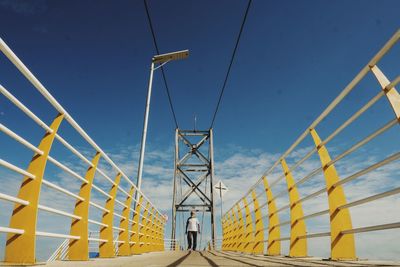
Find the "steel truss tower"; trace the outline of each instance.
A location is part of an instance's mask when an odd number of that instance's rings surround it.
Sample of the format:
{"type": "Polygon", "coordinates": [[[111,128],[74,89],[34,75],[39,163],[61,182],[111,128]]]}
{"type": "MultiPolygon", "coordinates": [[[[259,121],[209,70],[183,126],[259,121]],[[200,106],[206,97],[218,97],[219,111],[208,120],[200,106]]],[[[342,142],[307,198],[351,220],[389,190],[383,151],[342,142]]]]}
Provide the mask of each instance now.
{"type": "Polygon", "coordinates": [[[196,211],[209,212],[211,216],[211,238],[215,241],[215,228],[213,186],[214,169],[213,154],[213,136],[212,129],[203,131],[195,130],[186,130],[176,129],[175,142],[175,165],[173,191],[172,224],[172,230],[171,239],[175,239],[177,222],[176,218],[178,212],[188,212],[194,210],[196,211]]]}

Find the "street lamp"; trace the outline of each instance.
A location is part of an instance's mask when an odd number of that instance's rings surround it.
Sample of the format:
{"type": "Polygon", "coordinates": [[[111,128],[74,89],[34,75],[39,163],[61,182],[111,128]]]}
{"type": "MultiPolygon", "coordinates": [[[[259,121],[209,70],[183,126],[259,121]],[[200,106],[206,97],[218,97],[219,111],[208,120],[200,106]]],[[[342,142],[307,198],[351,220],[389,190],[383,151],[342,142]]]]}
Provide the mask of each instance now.
{"type": "Polygon", "coordinates": [[[148,87],[148,92],[146,102],[144,121],[142,136],[141,147],[139,161],[137,181],[137,187],[140,191],[142,178],[143,168],[144,156],[146,140],[148,123],[149,111],[150,105],[150,101],[152,89],[153,74],[154,70],[158,69],[170,61],[177,60],[186,59],[189,55],[189,50],[184,50],[180,51],[175,52],[158,55],[153,56],[151,66],[150,77],[148,87]],[[155,64],[161,64],[157,68],[153,68],[155,64]]]}

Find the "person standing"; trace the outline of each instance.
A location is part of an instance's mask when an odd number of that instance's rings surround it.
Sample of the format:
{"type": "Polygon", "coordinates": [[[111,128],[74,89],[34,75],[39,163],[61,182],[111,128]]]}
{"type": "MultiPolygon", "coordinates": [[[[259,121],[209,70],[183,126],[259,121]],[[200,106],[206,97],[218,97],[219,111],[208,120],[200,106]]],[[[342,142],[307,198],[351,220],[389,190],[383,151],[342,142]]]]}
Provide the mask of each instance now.
{"type": "Polygon", "coordinates": [[[200,225],[198,219],[197,220],[195,211],[191,211],[191,216],[187,219],[186,226],[186,232],[188,243],[188,250],[196,250],[197,242],[197,234],[200,234],[200,225]]]}

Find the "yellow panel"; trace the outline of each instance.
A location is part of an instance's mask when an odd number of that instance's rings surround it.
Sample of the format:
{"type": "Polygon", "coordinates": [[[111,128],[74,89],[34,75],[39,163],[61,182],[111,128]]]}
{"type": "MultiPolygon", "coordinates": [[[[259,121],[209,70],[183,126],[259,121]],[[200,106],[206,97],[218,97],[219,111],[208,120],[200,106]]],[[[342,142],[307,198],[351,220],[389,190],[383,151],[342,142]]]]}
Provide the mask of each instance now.
{"type": "Polygon", "coordinates": [[[131,254],[141,254],[136,252],[139,250],[139,228],[140,214],[143,201],[143,196],[140,196],[139,199],[138,203],[136,204],[135,211],[133,217],[133,222],[131,226],[132,231],[131,238],[131,243],[130,241],[131,249],[131,254]]]}
{"type": "Polygon", "coordinates": [[[125,242],[123,243],[119,243],[118,254],[120,256],[127,256],[131,254],[130,252],[130,248],[129,241],[130,241],[129,234],[129,220],[130,210],[132,202],[132,198],[133,198],[135,192],[135,188],[132,186],[130,189],[129,194],[126,198],[125,203],[124,203],[126,207],[123,208],[122,214],[121,215],[125,218],[121,218],[119,228],[125,229],[123,230],[125,231],[120,231],[119,234],[118,240],[125,242]]]}
{"type": "Polygon", "coordinates": [[[46,166],[48,156],[56,133],[64,117],[62,114],[58,114],[50,126],[54,133],[46,133],[42,139],[38,147],[39,150],[43,151],[42,155],[35,153],[28,167],[27,171],[35,176],[35,179],[25,176],[22,183],[17,197],[24,200],[29,201],[29,205],[26,206],[16,203],[10,221],[10,228],[23,229],[24,233],[20,235],[16,234],[8,233],[7,238],[4,261],[10,263],[31,264],[35,263],[36,230],[38,206],[42,181],[46,166]]]}
{"type": "Polygon", "coordinates": [[[245,242],[245,223],[243,219],[242,211],[239,204],[236,205],[238,218],[236,221],[236,232],[234,240],[235,244],[235,251],[244,252],[245,242]]]}
{"type": "Polygon", "coordinates": [[[109,210],[109,212],[104,212],[103,214],[102,223],[108,225],[107,227],[101,227],[100,232],[100,239],[104,239],[108,242],[99,242],[99,258],[106,258],[115,257],[115,251],[113,241],[113,226],[114,212],[115,200],[117,193],[117,188],[120,181],[121,175],[122,174],[118,173],[110,190],[109,195],[113,198],[108,198],[105,205],[105,209],[109,210]]]}
{"type": "Polygon", "coordinates": [[[306,228],[305,221],[298,219],[304,216],[301,204],[298,201],[300,198],[298,191],[291,173],[284,159],[282,159],[281,162],[282,166],[286,179],[289,197],[290,203],[291,232],[290,247],[289,256],[294,257],[303,257],[307,256],[307,238],[300,238],[298,237],[306,235],[306,228]]]}
{"type": "Polygon", "coordinates": [[[254,206],[255,220],[255,225],[254,242],[252,254],[263,254],[264,252],[264,227],[263,223],[261,209],[260,211],[258,200],[255,192],[253,189],[252,193],[252,197],[254,206]]]}
{"type": "Polygon", "coordinates": [[[330,214],[331,236],[331,258],[335,260],[344,259],[356,259],[354,234],[341,235],[341,231],[352,229],[352,225],[350,213],[348,208],[338,210],[338,206],[347,204],[344,191],[341,185],[334,187],[331,186],[340,180],[336,170],[333,164],[326,167],[327,163],[331,161],[329,154],[325,146],[321,146],[321,140],[316,131],[313,128],[310,132],[313,139],[318,150],[318,152],[323,168],[326,184],[330,214]]]}
{"type": "Polygon", "coordinates": [[[385,92],[386,96],[390,103],[395,114],[397,119],[400,119],[400,95],[394,87],[389,90],[386,91],[385,88],[387,86],[391,83],[390,82],[380,69],[376,65],[372,67],[371,66],[371,70],[374,74],[380,84],[382,88],[385,92]]]}
{"type": "Polygon", "coordinates": [[[97,167],[101,155],[98,151],[92,160],[93,166],[89,166],[89,167],[86,173],[85,178],[89,183],[82,183],[79,194],[84,200],[82,201],[78,199],[75,204],[74,215],[79,216],[83,219],[79,220],[73,219],[72,220],[70,231],[70,235],[76,236],[80,236],[80,240],[70,240],[68,252],[68,260],[78,260],[80,261],[89,260],[89,252],[88,233],[89,205],[92,186],[97,167]]]}
{"type": "Polygon", "coordinates": [[[252,253],[253,249],[254,241],[254,232],[252,218],[250,211],[250,209],[246,198],[243,199],[243,205],[244,203],[246,217],[245,222],[245,233],[244,242],[245,242],[243,250],[247,253],[252,253]]]}
{"type": "Polygon", "coordinates": [[[277,212],[276,204],[274,199],[273,194],[268,184],[267,178],[263,176],[263,181],[266,194],[269,218],[268,229],[268,241],[267,254],[270,255],[280,255],[281,253],[281,248],[280,233],[279,220],[279,216],[277,212]]]}

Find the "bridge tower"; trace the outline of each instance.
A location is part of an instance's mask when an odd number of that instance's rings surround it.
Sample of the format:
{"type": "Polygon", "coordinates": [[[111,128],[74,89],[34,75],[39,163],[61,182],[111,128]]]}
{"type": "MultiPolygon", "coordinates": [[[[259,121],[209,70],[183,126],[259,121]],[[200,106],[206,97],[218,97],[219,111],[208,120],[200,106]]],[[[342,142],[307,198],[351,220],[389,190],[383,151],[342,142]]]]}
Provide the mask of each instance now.
{"type": "Polygon", "coordinates": [[[186,130],[176,129],[175,140],[175,156],[173,194],[172,219],[172,228],[171,239],[176,239],[177,216],[177,212],[189,212],[193,210],[200,212],[206,212],[210,213],[211,239],[215,240],[214,194],[213,191],[214,164],[213,157],[213,134],[212,129],[200,131],[201,130],[186,130]]]}

